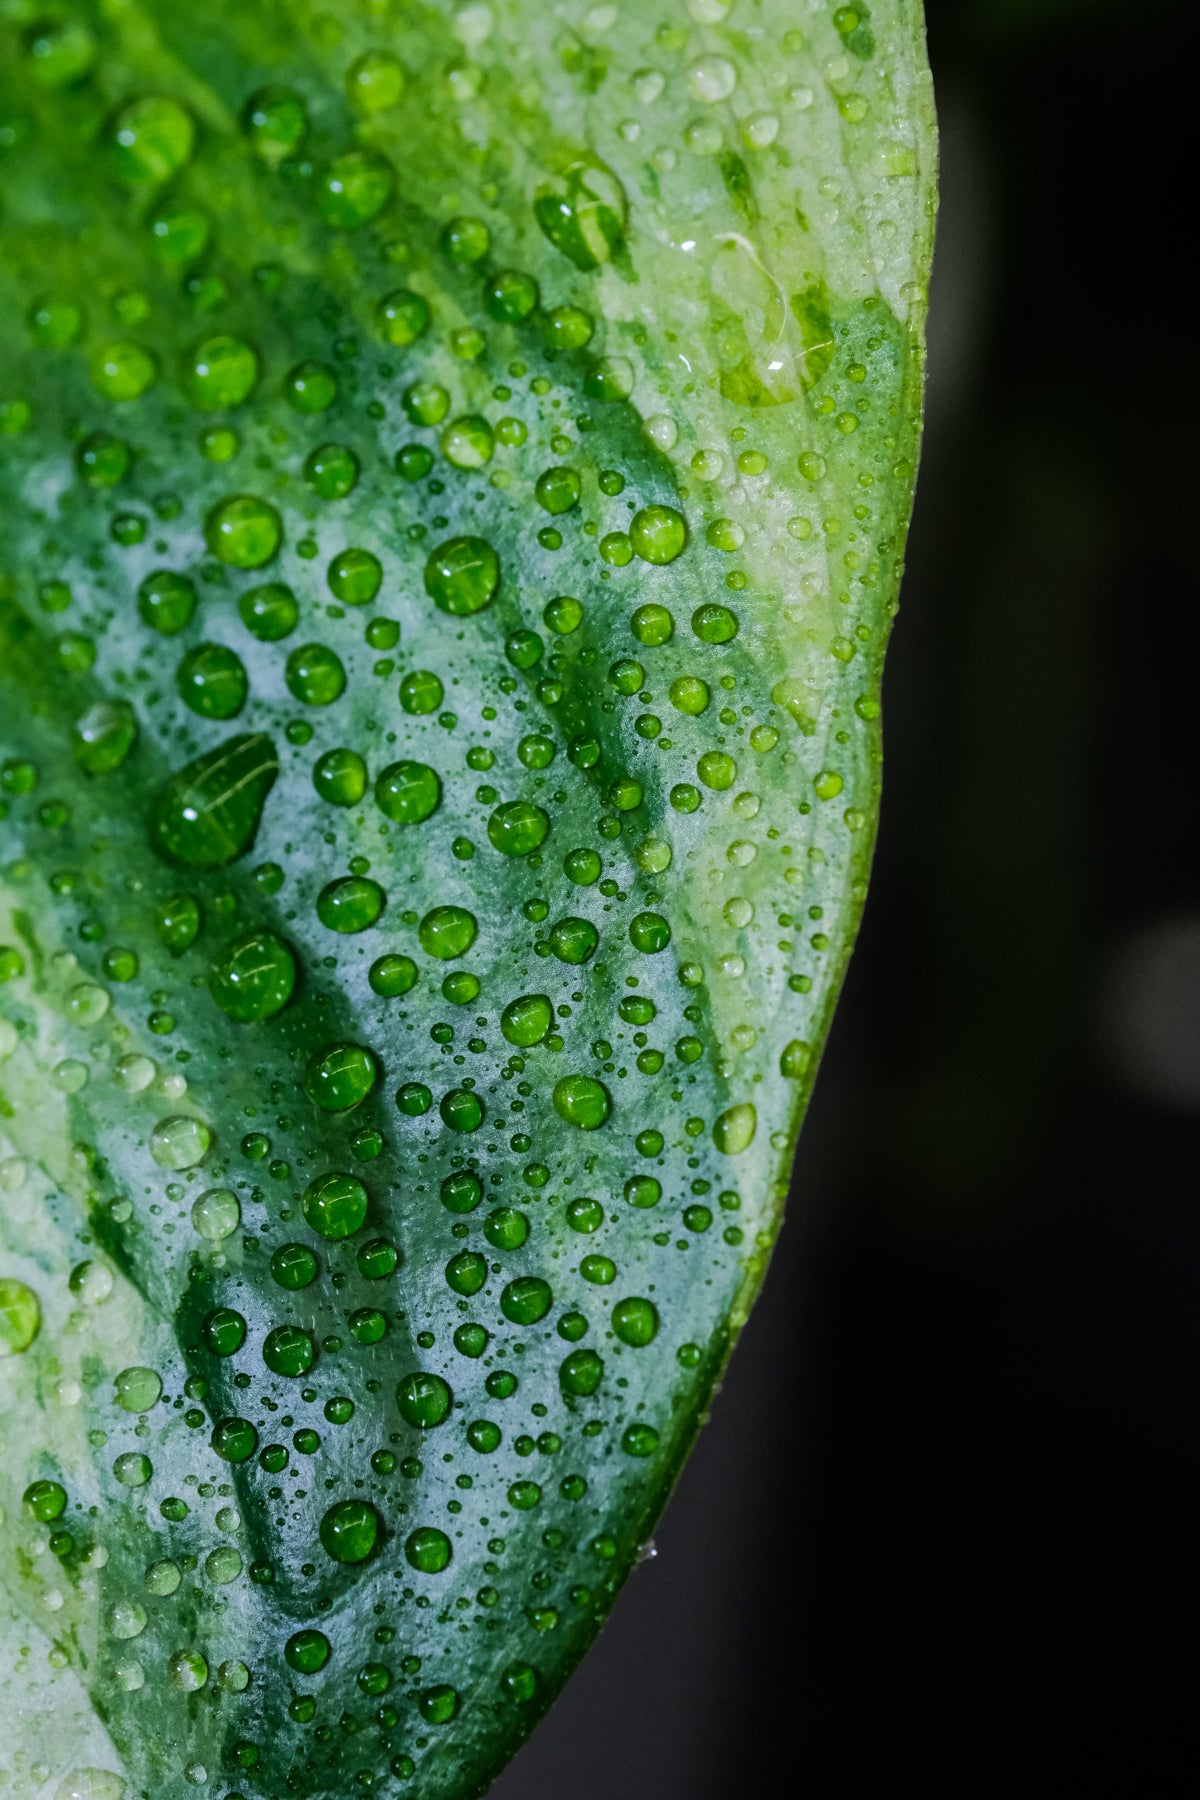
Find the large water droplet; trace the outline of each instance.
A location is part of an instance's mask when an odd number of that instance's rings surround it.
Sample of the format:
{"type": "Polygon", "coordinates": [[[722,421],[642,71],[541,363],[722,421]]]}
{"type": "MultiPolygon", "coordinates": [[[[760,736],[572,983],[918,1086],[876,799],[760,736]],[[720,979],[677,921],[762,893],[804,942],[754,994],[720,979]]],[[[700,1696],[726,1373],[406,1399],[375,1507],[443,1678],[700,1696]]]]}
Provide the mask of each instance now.
{"type": "Polygon", "coordinates": [[[480,537],[466,536],[448,540],[435,550],[426,563],[424,578],[426,590],[439,609],[454,616],[466,616],[476,613],[490,604],[498,588],[500,576],[499,558],[490,543],[480,537]]]}
{"type": "Polygon", "coordinates": [[[289,946],[271,930],[245,932],[225,946],[214,961],[209,975],[209,989],[216,1003],[228,1017],[240,1022],[254,1022],[271,1018],[287,1004],[295,985],[296,963],[289,946]]]}
{"type": "Polygon", "coordinates": [[[168,781],[155,800],[150,833],[155,848],[168,861],[193,869],[218,869],[234,861],[253,847],[265,800],[279,772],[279,760],[272,741],[262,733],[238,736],[191,762],[168,781]]]}
{"type": "Polygon", "coordinates": [[[73,750],[77,765],[89,776],[103,775],[117,769],[127,758],[137,737],[138,723],[133,707],[125,700],[96,702],[77,720],[73,730],[73,750]]]}
{"type": "Polygon", "coordinates": [[[63,1777],[55,1791],[54,1800],[123,1800],[128,1791],[126,1782],[117,1774],[94,1767],[76,1768],[63,1777]]]}
{"type": "Polygon", "coordinates": [[[713,1126],[713,1140],[718,1151],[730,1156],[740,1154],[746,1150],[754,1139],[757,1127],[757,1116],[755,1107],[752,1103],[744,1102],[731,1107],[718,1116],[713,1126]]]}
{"type": "Polygon", "coordinates": [[[552,1099],[555,1112],[566,1122],[584,1130],[595,1130],[605,1123],[611,1111],[611,1100],[607,1090],[600,1081],[582,1074],[576,1074],[561,1078],[554,1087],[552,1099]]]}
{"type": "Polygon", "coordinates": [[[162,1120],[154,1128],[150,1142],[150,1152],[153,1159],[160,1167],[180,1171],[194,1167],[202,1161],[211,1146],[213,1133],[204,1121],[188,1115],[175,1115],[162,1120]]]}
{"type": "Polygon", "coordinates": [[[37,1296],[27,1285],[14,1277],[0,1277],[0,1359],[26,1352],[37,1336],[41,1323],[41,1310],[37,1296]]]}
{"type": "Polygon", "coordinates": [[[348,1500],[337,1503],[327,1510],[318,1529],[322,1547],[333,1561],[351,1565],[363,1562],[371,1555],[380,1531],[381,1522],[379,1514],[370,1503],[359,1500],[348,1500]]]}
{"type": "Polygon", "coordinates": [[[583,272],[609,262],[623,247],[628,205],[624,189],[614,172],[598,159],[580,159],[540,185],[533,205],[538,225],[550,243],[583,272]]]}

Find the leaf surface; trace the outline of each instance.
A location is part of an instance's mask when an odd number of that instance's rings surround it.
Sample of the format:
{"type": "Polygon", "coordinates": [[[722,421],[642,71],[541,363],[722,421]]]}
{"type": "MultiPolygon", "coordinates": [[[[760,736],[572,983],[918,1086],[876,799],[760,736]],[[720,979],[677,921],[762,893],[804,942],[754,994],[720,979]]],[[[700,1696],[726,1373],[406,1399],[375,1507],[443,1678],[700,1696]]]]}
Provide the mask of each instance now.
{"type": "Polygon", "coordinates": [[[654,19],[618,5],[298,6],[63,5],[50,16],[15,0],[0,8],[0,1362],[4,1752],[61,1800],[419,1791],[424,1800],[480,1793],[582,1656],[651,1531],[759,1284],[780,1218],[795,1139],[866,891],[879,791],[879,674],[895,603],[917,455],[933,177],[932,118],[919,5],[670,0],[654,19]]]}

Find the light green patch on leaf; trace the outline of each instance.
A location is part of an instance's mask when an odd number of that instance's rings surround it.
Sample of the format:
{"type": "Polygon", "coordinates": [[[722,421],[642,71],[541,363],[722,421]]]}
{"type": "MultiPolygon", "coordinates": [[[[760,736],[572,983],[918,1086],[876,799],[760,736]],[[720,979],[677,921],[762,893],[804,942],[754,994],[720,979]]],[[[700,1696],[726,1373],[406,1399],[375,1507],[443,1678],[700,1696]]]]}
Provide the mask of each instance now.
{"type": "Polygon", "coordinates": [[[428,1800],[477,1794],[529,1731],[592,1640],[660,1512],[762,1278],[787,1190],[792,1151],[866,893],[880,786],[879,686],[917,467],[934,165],[920,6],[901,0],[804,12],[779,0],[669,0],[660,19],[603,7],[566,24],[529,0],[378,8],[66,3],[0,13],[0,1421],[0,1699],[9,1756],[43,1767],[56,1800],[418,1792],[428,1800]]]}

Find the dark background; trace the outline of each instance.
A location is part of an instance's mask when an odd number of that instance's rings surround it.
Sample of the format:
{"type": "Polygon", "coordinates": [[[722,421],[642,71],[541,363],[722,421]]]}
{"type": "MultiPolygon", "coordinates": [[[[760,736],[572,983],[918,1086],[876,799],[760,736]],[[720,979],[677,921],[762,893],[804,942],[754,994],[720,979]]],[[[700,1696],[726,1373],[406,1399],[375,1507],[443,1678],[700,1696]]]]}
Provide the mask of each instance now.
{"type": "Polygon", "coordinates": [[[1149,0],[928,0],[930,38],[943,127],[943,210],[932,319],[929,427],[910,561],[886,687],[887,786],[873,896],[800,1151],[791,1209],[764,1293],[657,1539],[658,1556],[635,1574],[597,1646],[535,1737],[491,1791],[493,1800],[717,1800],[915,1793],[1192,1794],[1197,1778],[1195,1547],[1200,1530],[1196,1297],[1200,1264],[1200,858],[1197,841],[1196,453],[1190,407],[1200,307],[1180,264],[1196,233],[1194,53],[1181,4],[1149,0]]]}

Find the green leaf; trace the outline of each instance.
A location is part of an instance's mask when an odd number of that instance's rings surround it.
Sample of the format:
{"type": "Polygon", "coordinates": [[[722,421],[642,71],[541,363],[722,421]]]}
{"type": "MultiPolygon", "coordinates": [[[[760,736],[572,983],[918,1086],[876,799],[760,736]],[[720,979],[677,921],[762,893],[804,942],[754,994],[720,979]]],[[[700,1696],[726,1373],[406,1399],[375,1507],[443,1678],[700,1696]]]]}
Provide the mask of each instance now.
{"type": "Polygon", "coordinates": [[[613,5],[555,13],[531,2],[405,9],[65,4],[46,16],[14,0],[0,13],[0,507],[0,1416],[3,1422],[0,1699],[12,1756],[63,1800],[150,1796],[481,1792],[582,1656],[655,1523],[761,1279],[785,1197],[794,1142],[865,895],[880,784],[879,685],[917,462],[933,174],[931,107],[917,0],[799,10],[781,0],[672,0],[651,20],[613,5]]]}

